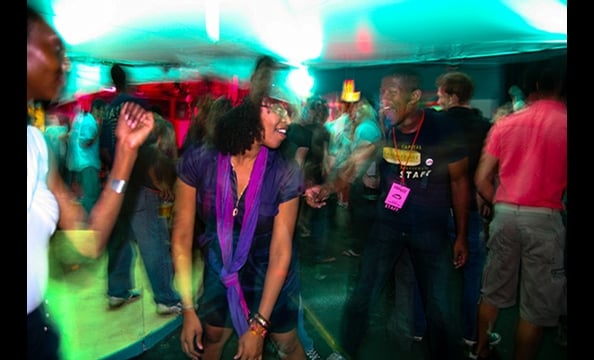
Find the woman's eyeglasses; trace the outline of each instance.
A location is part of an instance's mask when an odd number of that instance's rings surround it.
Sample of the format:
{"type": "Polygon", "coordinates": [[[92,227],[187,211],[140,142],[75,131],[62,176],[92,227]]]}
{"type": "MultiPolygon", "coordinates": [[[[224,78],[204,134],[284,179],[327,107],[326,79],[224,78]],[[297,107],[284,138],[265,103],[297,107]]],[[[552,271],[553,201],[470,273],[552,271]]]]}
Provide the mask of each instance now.
{"type": "Polygon", "coordinates": [[[283,119],[289,117],[287,118],[292,118],[294,114],[293,110],[289,104],[284,102],[272,100],[267,100],[269,101],[266,101],[261,105],[269,109],[274,113],[278,115],[283,119]]]}

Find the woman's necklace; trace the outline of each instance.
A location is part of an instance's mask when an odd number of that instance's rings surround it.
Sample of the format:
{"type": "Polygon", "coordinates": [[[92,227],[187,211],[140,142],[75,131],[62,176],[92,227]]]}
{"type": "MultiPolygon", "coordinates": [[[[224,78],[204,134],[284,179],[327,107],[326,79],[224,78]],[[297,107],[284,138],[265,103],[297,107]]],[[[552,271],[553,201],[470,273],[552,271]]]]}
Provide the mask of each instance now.
{"type": "MultiPolygon", "coordinates": [[[[238,195],[236,200],[232,214],[234,218],[238,213],[238,205],[242,197],[249,184],[251,176],[251,171],[250,169],[250,174],[248,178],[248,180],[245,185],[241,191],[238,195]]],[[[231,167],[234,174],[235,174],[236,181],[237,185],[239,182],[239,178],[235,170],[235,166],[231,162],[231,167]]]]}
{"type": "Polygon", "coordinates": [[[236,201],[235,204],[232,215],[233,215],[234,218],[238,213],[238,206],[239,202],[243,195],[249,183],[249,179],[247,184],[246,182],[246,184],[243,189],[238,196],[236,201]]]}

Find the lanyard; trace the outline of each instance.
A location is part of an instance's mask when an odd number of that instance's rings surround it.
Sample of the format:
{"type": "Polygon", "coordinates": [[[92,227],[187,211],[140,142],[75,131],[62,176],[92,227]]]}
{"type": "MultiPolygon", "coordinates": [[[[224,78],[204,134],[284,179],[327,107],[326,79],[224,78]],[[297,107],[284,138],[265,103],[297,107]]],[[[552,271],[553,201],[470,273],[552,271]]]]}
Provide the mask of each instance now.
{"type": "MultiPolygon", "coordinates": [[[[395,134],[396,130],[396,126],[392,129],[393,141],[397,159],[399,163],[401,170],[402,174],[404,175],[407,166],[409,162],[413,147],[415,145],[425,118],[425,110],[422,111],[421,119],[412,143],[411,144],[408,153],[405,166],[399,157],[400,153],[397,146],[396,138],[395,134]]],[[[401,176],[401,183],[403,186],[405,182],[404,180],[404,176],[401,176]]]]}

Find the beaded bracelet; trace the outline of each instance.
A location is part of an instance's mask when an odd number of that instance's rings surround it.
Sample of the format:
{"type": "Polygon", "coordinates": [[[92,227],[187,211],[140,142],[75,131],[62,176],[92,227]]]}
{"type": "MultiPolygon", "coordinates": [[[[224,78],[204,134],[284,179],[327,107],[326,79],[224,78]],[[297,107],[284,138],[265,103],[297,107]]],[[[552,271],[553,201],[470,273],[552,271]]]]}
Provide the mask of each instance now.
{"type": "Polygon", "coordinates": [[[251,318],[249,322],[250,326],[249,327],[250,331],[252,334],[260,336],[260,337],[265,338],[268,332],[268,329],[261,324],[255,319],[251,318]]]}

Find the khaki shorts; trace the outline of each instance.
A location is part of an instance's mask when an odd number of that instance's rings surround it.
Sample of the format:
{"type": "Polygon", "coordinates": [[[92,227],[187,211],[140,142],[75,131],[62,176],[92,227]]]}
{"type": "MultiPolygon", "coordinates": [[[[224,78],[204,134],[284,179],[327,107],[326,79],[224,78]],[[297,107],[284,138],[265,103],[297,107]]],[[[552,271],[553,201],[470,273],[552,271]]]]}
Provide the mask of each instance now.
{"type": "Polygon", "coordinates": [[[516,304],[519,288],[519,310],[521,318],[539,326],[556,326],[560,315],[566,310],[566,277],[564,264],[565,230],[560,212],[552,209],[527,207],[495,203],[494,216],[489,228],[490,237],[487,243],[488,251],[487,259],[483,273],[481,295],[483,301],[499,308],[506,308],[516,304]]]}

